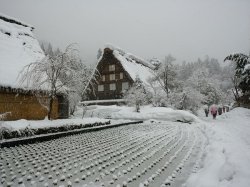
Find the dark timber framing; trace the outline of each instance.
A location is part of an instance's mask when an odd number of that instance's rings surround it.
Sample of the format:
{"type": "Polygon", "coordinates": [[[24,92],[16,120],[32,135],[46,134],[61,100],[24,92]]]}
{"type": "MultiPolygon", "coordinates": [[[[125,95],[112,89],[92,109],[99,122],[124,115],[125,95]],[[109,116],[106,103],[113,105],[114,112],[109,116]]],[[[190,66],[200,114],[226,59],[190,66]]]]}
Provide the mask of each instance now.
{"type": "Polygon", "coordinates": [[[90,92],[89,95],[89,99],[92,100],[116,99],[119,99],[123,97],[123,92],[127,89],[123,89],[123,84],[127,84],[129,88],[133,83],[133,79],[132,79],[127,71],[125,71],[119,60],[113,55],[113,50],[105,47],[102,58],[99,62],[97,66],[97,69],[99,73],[97,79],[97,84],[92,87],[90,92]],[[115,89],[113,90],[109,89],[111,84],[115,84],[115,89]],[[103,91],[98,90],[99,85],[103,86],[103,91]],[[114,70],[110,70],[110,65],[114,65],[115,66],[114,70]],[[112,75],[111,74],[115,75],[112,80],[110,79],[112,75]]]}

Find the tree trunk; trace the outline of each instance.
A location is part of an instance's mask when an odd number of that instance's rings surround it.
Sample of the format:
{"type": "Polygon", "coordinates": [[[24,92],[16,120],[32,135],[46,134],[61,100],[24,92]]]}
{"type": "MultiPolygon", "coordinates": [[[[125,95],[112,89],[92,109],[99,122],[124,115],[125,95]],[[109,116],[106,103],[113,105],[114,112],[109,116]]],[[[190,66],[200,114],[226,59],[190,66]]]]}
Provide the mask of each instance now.
{"type": "Polygon", "coordinates": [[[53,100],[54,100],[53,97],[54,96],[50,97],[49,109],[48,114],[48,118],[50,121],[52,116],[52,112],[53,100]]]}
{"type": "Polygon", "coordinates": [[[136,103],[136,112],[138,112],[139,114],[140,110],[140,104],[138,103],[136,103]]]}
{"type": "Polygon", "coordinates": [[[82,120],[85,115],[87,111],[87,105],[84,105],[83,103],[83,107],[82,120]]]}
{"type": "Polygon", "coordinates": [[[74,116],[74,113],[76,109],[76,105],[72,107],[70,107],[70,115],[74,116]]]}

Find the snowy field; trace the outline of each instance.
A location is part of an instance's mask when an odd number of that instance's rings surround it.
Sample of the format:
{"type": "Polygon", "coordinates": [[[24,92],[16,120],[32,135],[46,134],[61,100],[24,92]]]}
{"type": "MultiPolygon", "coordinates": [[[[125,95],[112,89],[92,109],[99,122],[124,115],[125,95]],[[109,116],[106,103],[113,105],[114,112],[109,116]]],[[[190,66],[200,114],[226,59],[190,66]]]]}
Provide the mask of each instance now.
{"type": "Polygon", "coordinates": [[[171,122],[146,122],[139,125],[132,125],[83,134],[65,137],[50,141],[7,148],[2,148],[0,168],[1,166],[1,183],[5,186],[81,186],[112,186],[137,186],[141,185],[152,186],[160,186],[163,184],[171,184],[171,186],[177,186],[185,180],[188,173],[190,173],[192,164],[195,160],[199,160],[201,147],[205,143],[205,138],[195,125],[184,124],[171,122]]]}
{"type": "MultiPolygon", "coordinates": [[[[69,136],[48,141],[1,149],[0,164],[0,186],[88,186],[92,187],[105,186],[123,187],[128,186],[135,187],[150,186],[155,187],[159,186],[190,187],[248,187],[250,182],[250,109],[237,108],[220,116],[214,121],[210,115],[207,119],[202,112],[200,118],[194,117],[192,123],[176,122],[176,119],[167,114],[176,113],[180,118],[183,113],[166,109],[156,109],[160,114],[152,115],[153,119],[147,120],[152,109],[148,107],[142,109],[140,114],[135,114],[130,107],[101,107],[91,106],[86,113],[86,117],[119,116],[127,119],[126,114],[131,116],[137,115],[147,121],[141,124],[123,126],[115,128],[69,136]],[[164,110],[166,117],[157,119],[157,116],[164,116],[164,110]]],[[[194,116],[187,112],[184,116],[194,116]]],[[[81,111],[76,116],[80,115],[81,111]]]]}

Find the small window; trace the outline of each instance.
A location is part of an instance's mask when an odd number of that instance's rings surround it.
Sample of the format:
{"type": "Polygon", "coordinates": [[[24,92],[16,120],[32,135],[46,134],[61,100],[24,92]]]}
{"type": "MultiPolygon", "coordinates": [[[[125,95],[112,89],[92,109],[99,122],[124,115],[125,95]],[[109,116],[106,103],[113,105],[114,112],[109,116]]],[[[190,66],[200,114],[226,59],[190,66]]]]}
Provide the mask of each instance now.
{"type": "Polygon", "coordinates": [[[121,72],[120,75],[120,79],[123,79],[123,72],[121,72]]]}
{"type": "Polygon", "coordinates": [[[126,90],[130,87],[129,86],[128,82],[122,82],[122,90],[126,90]]]}
{"type": "Polygon", "coordinates": [[[114,83],[110,84],[110,90],[116,90],[116,85],[117,84],[114,83]]]}
{"type": "Polygon", "coordinates": [[[104,91],[104,85],[98,85],[98,91],[104,91]]]}
{"type": "Polygon", "coordinates": [[[105,79],[105,75],[102,75],[102,80],[104,83],[105,79]]]}
{"type": "Polygon", "coordinates": [[[115,74],[110,74],[110,80],[115,80],[115,74]]]}
{"type": "Polygon", "coordinates": [[[109,65],[109,71],[115,71],[115,65],[113,64],[114,65],[109,65]]]}

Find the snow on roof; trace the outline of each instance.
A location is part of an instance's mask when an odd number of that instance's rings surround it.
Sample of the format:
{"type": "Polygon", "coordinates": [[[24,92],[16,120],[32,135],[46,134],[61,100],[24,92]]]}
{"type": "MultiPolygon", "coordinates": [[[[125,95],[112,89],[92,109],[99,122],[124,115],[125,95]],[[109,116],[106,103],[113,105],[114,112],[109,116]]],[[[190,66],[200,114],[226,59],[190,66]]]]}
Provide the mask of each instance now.
{"type": "Polygon", "coordinates": [[[149,61],[151,64],[155,66],[155,68],[157,68],[161,65],[159,64],[162,64],[162,61],[157,58],[153,57],[155,58],[150,59],[149,61]]]}
{"type": "Polygon", "coordinates": [[[28,27],[32,29],[33,29],[35,28],[31,25],[17,19],[4,14],[0,12],[0,19],[1,19],[7,22],[13,23],[24,26],[24,27],[28,27]]]}
{"type": "Polygon", "coordinates": [[[29,64],[43,58],[44,54],[40,47],[39,43],[35,38],[32,32],[33,27],[11,18],[0,13],[0,86],[10,86],[14,88],[19,88],[18,75],[25,65],[29,64]]]}
{"type": "Polygon", "coordinates": [[[109,44],[104,47],[109,49],[113,50],[113,54],[121,63],[123,67],[128,73],[133,80],[135,80],[137,76],[145,83],[147,83],[148,78],[153,77],[153,71],[155,68],[155,66],[149,62],[146,61],[132,54],[128,53],[127,53],[121,49],[113,46],[109,44]]]}

